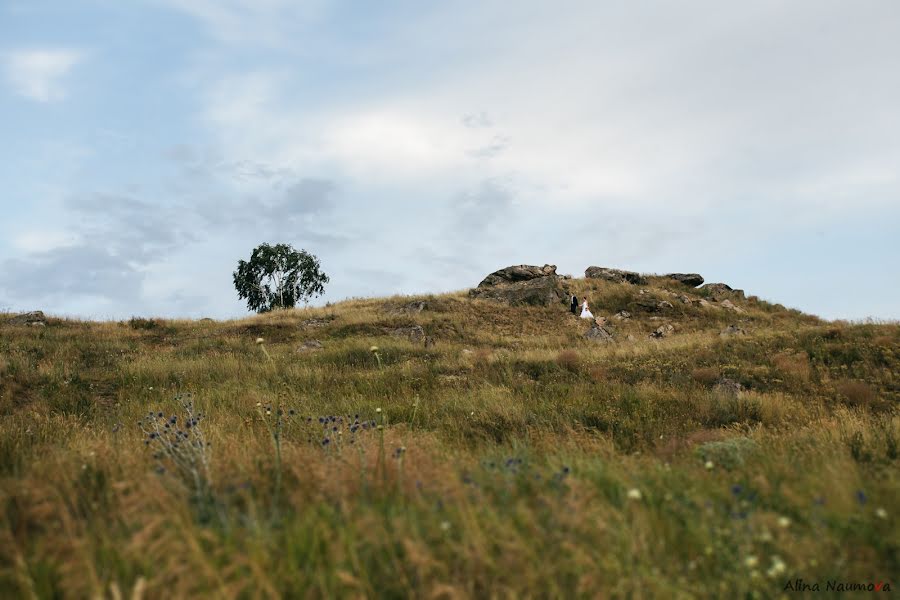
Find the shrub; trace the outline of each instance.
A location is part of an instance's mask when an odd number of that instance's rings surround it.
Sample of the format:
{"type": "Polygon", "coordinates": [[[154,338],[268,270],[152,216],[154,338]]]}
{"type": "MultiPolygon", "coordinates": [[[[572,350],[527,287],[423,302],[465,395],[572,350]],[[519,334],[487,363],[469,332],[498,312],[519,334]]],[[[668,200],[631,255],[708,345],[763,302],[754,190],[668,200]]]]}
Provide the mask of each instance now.
{"type": "Polygon", "coordinates": [[[562,350],[557,356],[556,361],[560,368],[573,372],[578,370],[580,363],[580,358],[577,352],[573,350],[562,350]]]}
{"type": "Polygon", "coordinates": [[[796,353],[786,352],[776,355],[773,359],[773,363],[780,372],[788,376],[793,377],[805,382],[809,380],[811,371],[808,356],[805,352],[801,351],[796,353]]]}
{"type": "Polygon", "coordinates": [[[838,382],[835,386],[838,392],[844,399],[844,403],[851,406],[860,407],[869,407],[876,401],[876,395],[873,389],[867,384],[860,381],[845,380],[838,382]]]}
{"type": "Polygon", "coordinates": [[[719,377],[719,370],[714,367],[700,367],[692,370],[691,376],[696,382],[705,386],[709,386],[715,383],[719,377]]]}
{"type": "Polygon", "coordinates": [[[132,317],[128,323],[131,328],[137,330],[153,330],[162,326],[162,323],[156,319],[149,319],[137,317],[132,317]]]}
{"type": "Polygon", "coordinates": [[[695,449],[696,455],[705,461],[711,461],[715,464],[729,470],[742,466],[748,457],[754,453],[758,446],[754,440],[744,437],[735,437],[719,441],[713,441],[702,444],[695,449]]]}

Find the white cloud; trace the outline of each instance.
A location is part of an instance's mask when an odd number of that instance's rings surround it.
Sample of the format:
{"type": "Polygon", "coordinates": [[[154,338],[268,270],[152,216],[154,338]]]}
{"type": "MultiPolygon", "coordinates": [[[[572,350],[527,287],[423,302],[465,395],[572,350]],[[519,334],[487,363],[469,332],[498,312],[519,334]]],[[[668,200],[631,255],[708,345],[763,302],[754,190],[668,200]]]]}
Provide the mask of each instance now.
{"type": "Polygon", "coordinates": [[[73,49],[32,49],[8,52],[4,58],[6,75],[9,85],[20,95],[35,101],[44,103],[62,100],[66,97],[65,79],[72,69],[84,59],[84,52],[73,49]]]}
{"type": "Polygon", "coordinates": [[[52,250],[73,246],[79,241],[79,237],[71,232],[56,230],[29,230],[18,234],[12,240],[13,247],[18,250],[24,252],[32,253],[46,252],[52,250]]]}
{"type": "Polygon", "coordinates": [[[328,1],[322,0],[161,0],[175,9],[197,19],[217,38],[226,42],[252,42],[267,45],[281,45],[291,40],[291,29],[315,20],[327,6],[328,1]]]}

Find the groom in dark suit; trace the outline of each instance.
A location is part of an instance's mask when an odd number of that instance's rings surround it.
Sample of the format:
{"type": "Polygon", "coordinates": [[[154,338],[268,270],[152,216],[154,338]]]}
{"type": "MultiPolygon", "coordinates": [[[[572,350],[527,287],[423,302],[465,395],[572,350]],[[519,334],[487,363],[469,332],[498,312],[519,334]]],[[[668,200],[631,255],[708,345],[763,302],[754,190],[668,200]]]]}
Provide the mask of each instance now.
{"type": "Polygon", "coordinates": [[[571,300],[571,304],[570,309],[572,313],[573,314],[577,315],[578,303],[578,301],[577,296],[573,295],[571,300]]]}

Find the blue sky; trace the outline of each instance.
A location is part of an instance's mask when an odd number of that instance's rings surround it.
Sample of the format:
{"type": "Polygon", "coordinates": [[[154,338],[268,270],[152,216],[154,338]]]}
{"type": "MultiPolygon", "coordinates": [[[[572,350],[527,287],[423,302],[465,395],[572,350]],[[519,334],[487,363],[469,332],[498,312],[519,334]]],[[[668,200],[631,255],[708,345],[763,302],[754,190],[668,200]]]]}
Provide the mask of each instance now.
{"type": "Polygon", "coordinates": [[[0,178],[0,308],[96,318],[126,318],[133,315],[230,317],[246,314],[231,285],[231,271],[260,242],[287,242],[316,253],[332,280],[325,298],[448,291],[473,286],[488,272],[510,264],[557,264],[560,272],[580,275],[589,264],[653,272],[694,271],[768,299],[830,318],[900,318],[900,48],[900,5],[892,0],[715,2],[546,2],[354,2],[278,0],[6,0],[0,4],[0,178]]]}

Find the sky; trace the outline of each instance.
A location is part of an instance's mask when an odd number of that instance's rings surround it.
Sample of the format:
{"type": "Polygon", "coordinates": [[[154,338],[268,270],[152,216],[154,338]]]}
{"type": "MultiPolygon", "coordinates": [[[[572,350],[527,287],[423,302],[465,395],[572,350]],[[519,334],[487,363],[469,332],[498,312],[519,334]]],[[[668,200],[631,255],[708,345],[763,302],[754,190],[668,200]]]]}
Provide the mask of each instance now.
{"type": "Polygon", "coordinates": [[[232,272],[258,243],[288,243],[317,255],[331,280],[318,304],[353,297],[446,292],[475,286],[487,273],[512,264],[556,264],[560,273],[581,276],[591,264],[653,273],[696,272],[772,301],[831,319],[900,319],[900,3],[895,0],[778,0],[504,1],[162,0],[0,0],[0,311],[41,310],[59,316],[120,320],[133,316],[230,318],[248,314],[233,287],[232,272]]]}

